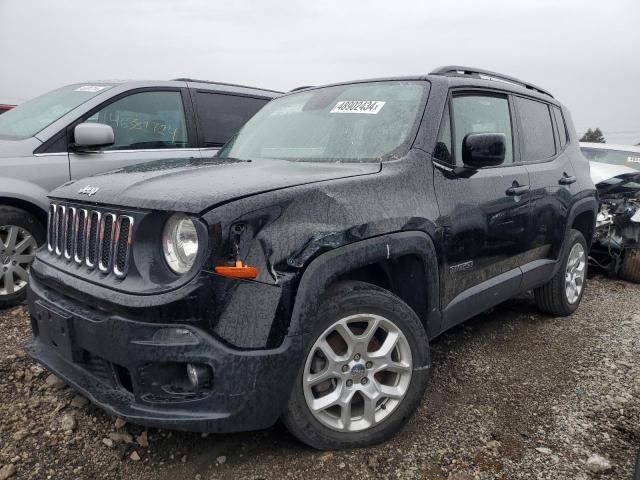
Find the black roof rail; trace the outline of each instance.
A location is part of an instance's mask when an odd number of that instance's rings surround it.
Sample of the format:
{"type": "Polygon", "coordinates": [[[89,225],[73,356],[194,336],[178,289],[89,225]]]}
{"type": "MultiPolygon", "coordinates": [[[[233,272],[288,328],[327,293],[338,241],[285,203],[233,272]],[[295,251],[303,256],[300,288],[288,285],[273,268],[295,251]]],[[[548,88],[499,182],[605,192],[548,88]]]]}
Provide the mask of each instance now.
{"type": "Polygon", "coordinates": [[[476,68],[461,66],[456,66],[453,65],[440,67],[432,71],[430,74],[434,75],[453,76],[471,76],[477,78],[488,77],[488,79],[493,79],[511,83],[548,96],[554,98],[552,94],[548,91],[528,82],[525,82],[516,78],[490,71],[476,68]]]}
{"type": "Polygon", "coordinates": [[[190,78],[184,77],[179,78],[171,79],[171,81],[178,81],[189,82],[210,84],[226,86],[244,88],[269,92],[280,94],[284,93],[284,92],[268,89],[248,86],[244,85],[228,83],[197,79],[190,78]]]}
{"type": "Polygon", "coordinates": [[[311,85],[306,85],[308,86],[303,86],[297,87],[292,89],[287,92],[288,93],[294,92],[302,90],[309,88],[313,88],[315,86],[311,85]]]}

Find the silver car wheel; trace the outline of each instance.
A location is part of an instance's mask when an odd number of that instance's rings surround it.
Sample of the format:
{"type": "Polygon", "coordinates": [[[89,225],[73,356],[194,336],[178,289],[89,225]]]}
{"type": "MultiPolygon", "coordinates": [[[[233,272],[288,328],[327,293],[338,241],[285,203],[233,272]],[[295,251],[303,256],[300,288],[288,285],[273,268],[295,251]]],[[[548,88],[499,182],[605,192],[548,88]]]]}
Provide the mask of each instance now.
{"type": "Polygon", "coordinates": [[[571,249],[567,263],[565,278],[565,287],[567,300],[570,304],[574,304],[580,297],[583,288],[586,268],[586,256],[584,248],[581,243],[576,243],[571,249]]]}
{"type": "Polygon", "coordinates": [[[18,292],[27,286],[29,267],[35,255],[37,248],[37,243],[33,235],[24,228],[12,225],[0,225],[0,296],[10,295],[18,292]]]}
{"type": "Polygon", "coordinates": [[[303,376],[303,390],[307,406],[314,417],[323,425],[339,432],[356,432],[370,428],[384,421],[400,404],[410,385],[413,366],[410,346],[403,332],[392,321],[379,315],[363,313],[346,317],[335,322],[320,335],[312,347],[306,360],[303,376]]]}

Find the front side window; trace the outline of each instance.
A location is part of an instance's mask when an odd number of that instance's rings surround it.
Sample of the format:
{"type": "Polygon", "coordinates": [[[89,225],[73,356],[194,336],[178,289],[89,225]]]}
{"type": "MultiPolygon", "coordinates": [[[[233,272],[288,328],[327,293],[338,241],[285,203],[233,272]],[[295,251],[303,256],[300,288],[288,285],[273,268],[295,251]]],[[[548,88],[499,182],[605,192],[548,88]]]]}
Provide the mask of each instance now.
{"type": "Polygon", "coordinates": [[[270,159],[323,162],[378,161],[402,157],[407,152],[413,139],[423,112],[428,92],[428,83],[417,81],[390,81],[342,85],[320,88],[289,95],[273,100],[260,110],[220,152],[218,156],[251,160],[270,159]]]}
{"type": "Polygon", "coordinates": [[[151,149],[168,148],[183,148],[188,146],[188,140],[185,117],[181,94],[177,91],[150,91],[132,94],[115,101],[98,111],[85,121],[107,124],[113,128],[115,141],[113,145],[103,148],[107,150],[151,149]]]}
{"type": "Polygon", "coordinates": [[[513,163],[513,139],[509,105],[507,97],[483,95],[463,95],[454,97],[452,101],[455,142],[455,161],[456,165],[462,165],[461,153],[463,141],[466,135],[473,133],[501,133],[505,135],[506,140],[505,163],[513,163]]]}
{"type": "Polygon", "coordinates": [[[221,147],[259,110],[267,103],[267,99],[203,92],[197,92],[195,97],[198,120],[204,147],[221,147]]]}
{"type": "Polygon", "coordinates": [[[94,97],[110,89],[113,85],[95,83],[90,85],[82,84],[69,85],[32,99],[5,113],[0,118],[0,138],[19,139],[31,137],[50,125],[71,111],[94,97]]]}
{"type": "Polygon", "coordinates": [[[515,101],[519,116],[522,129],[520,136],[522,139],[522,159],[526,162],[530,162],[544,160],[554,156],[556,152],[554,139],[553,128],[550,115],[549,106],[541,102],[520,97],[516,97],[515,101]]]}
{"type": "Polygon", "coordinates": [[[640,170],[640,152],[626,151],[603,149],[597,149],[585,147],[581,147],[581,150],[584,156],[591,161],[616,165],[622,165],[640,170]]]}

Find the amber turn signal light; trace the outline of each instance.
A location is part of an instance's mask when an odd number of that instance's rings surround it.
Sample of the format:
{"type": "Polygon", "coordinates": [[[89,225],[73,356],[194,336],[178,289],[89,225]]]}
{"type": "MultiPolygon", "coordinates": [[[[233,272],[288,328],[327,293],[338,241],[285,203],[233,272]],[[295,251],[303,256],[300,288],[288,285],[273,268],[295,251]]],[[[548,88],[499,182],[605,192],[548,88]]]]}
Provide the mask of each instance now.
{"type": "Polygon", "coordinates": [[[220,275],[228,277],[246,279],[253,279],[258,276],[258,272],[256,268],[251,266],[245,265],[239,260],[237,260],[234,266],[216,266],[214,271],[220,275]]]}

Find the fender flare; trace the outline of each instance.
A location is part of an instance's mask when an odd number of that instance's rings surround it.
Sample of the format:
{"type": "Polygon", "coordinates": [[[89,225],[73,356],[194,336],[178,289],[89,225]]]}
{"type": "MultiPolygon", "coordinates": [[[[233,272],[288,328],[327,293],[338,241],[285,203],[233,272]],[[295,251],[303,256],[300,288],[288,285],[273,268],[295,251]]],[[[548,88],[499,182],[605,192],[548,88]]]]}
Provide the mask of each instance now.
{"type": "Polygon", "coordinates": [[[308,334],[314,329],[314,317],[327,287],[340,276],[352,270],[383,260],[388,260],[410,254],[415,255],[422,260],[426,280],[425,291],[427,302],[426,318],[422,318],[428,334],[439,331],[441,319],[439,304],[439,285],[438,264],[435,246],[430,236],[423,231],[407,231],[378,236],[346,245],[335,249],[321,255],[312,260],[305,270],[299,283],[289,329],[289,336],[308,334]]]}
{"type": "MultiPolygon", "coordinates": [[[[599,208],[599,202],[595,196],[593,197],[583,198],[574,203],[569,212],[568,220],[566,226],[564,239],[569,232],[577,216],[588,211],[592,212],[594,216],[594,224],[595,226],[595,221],[599,208]]],[[[585,239],[589,248],[593,239],[589,238],[585,239]]]]}
{"type": "MultiPolygon", "coordinates": [[[[552,276],[557,274],[562,264],[562,260],[568,253],[568,246],[566,241],[564,241],[567,237],[577,216],[582,213],[590,211],[594,214],[594,230],[595,228],[595,220],[599,207],[599,202],[595,196],[591,197],[583,198],[574,203],[570,208],[565,227],[564,235],[557,260],[553,268],[552,276]]],[[[592,241],[592,238],[586,238],[588,249],[590,249],[592,241]]]]}
{"type": "Polygon", "coordinates": [[[46,213],[49,206],[48,191],[36,184],[13,178],[0,178],[0,198],[5,197],[12,198],[26,202],[36,206],[46,213]]]}

